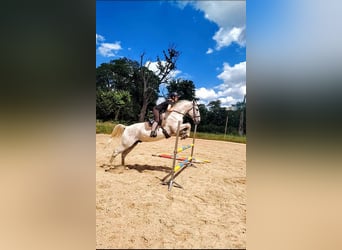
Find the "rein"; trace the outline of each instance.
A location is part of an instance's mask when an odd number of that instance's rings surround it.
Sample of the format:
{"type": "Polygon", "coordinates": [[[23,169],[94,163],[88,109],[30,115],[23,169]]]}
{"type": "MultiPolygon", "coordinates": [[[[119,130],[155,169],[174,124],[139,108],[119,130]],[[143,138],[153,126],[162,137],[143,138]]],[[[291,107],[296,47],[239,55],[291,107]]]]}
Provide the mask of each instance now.
{"type": "Polygon", "coordinates": [[[174,112],[175,112],[184,116],[188,115],[189,116],[191,115],[187,114],[191,111],[189,110],[193,110],[193,119],[194,119],[198,117],[200,117],[200,115],[197,115],[196,117],[195,113],[195,107],[194,109],[195,105],[195,101],[193,101],[193,105],[190,109],[183,113],[179,111],[175,110],[171,111],[174,112]]]}
{"type": "Polygon", "coordinates": [[[187,113],[191,110],[190,108],[187,112],[183,113],[179,111],[175,110],[171,111],[179,114],[180,114],[184,116],[188,114],[187,113]]]}

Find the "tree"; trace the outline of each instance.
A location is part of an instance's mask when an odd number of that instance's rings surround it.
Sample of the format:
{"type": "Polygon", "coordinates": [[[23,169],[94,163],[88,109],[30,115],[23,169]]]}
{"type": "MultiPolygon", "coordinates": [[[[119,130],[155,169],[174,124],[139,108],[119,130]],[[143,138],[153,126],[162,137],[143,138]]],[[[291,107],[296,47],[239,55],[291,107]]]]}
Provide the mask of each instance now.
{"type": "Polygon", "coordinates": [[[207,120],[208,111],[205,105],[206,104],[199,104],[198,107],[199,107],[199,111],[201,116],[201,126],[199,126],[200,129],[203,125],[207,124],[207,122],[208,118],[207,120]]]}
{"type": "Polygon", "coordinates": [[[152,102],[157,100],[159,91],[159,85],[169,80],[171,76],[171,72],[176,69],[176,62],[180,54],[180,52],[176,50],[174,46],[169,46],[167,53],[163,51],[164,58],[163,62],[158,55],[157,60],[157,68],[159,72],[155,73],[149,70],[150,63],[145,66],[144,60],[145,52],[140,57],[140,66],[139,71],[140,83],[142,87],[142,104],[139,116],[139,121],[142,122],[144,121],[148,105],[152,102]]]}
{"type": "Polygon", "coordinates": [[[240,115],[239,130],[239,134],[241,137],[244,133],[245,135],[245,130],[246,130],[244,125],[245,123],[245,121],[246,117],[245,119],[246,107],[246,96],[245,94],[243,101],[244,102],[238,102],[236,105],[239,111],[240,111],[240,115]]]}
{"type": "Polygon", "coordinates": [[[108,91],[114,89],[114,78],[113,71],[114,73],[113,65],[108,63],[103,63],[98,67],[96,69],[96,88],[97,90],[108,91]]]}
{"type": "Polygon", "coordinates": [[[113,66],[113,73],[115,85],[115,89],[120,90],[124,90],[128,91],[132,93],[132,89],[136,88],[135,87],[134,80],[134,75],[137,70],[138,70],[139,66],[138,62],[125,58],[121,58],[119,59],[110,61],[110,62],[113,66]]]}
{"type": "MultiPolygon", "coordinates": [[[[175,48],[174,46],[170,46],[167,51],[163,51],[164,59],[163,61],[157,56],[157,67],[158,71],[154,72],[149,69],[150,63],[146,64],[144,61],[145,52],[141,54],[139,62],[124,58],[112,60],[108,63],[104,63],[97,67],[96,72],[97,109],[97,117],[113,117],[111,104],[108,104],[109,100],[119,100],[121,91],[126,91],[130,94],[130,98],[125,99],[128,103],[125,104],[130,107],[133,114],[139,114],[137,118],[135,115],[133,121],[139,120],[140,122],[144,121],[147,109],[151,105],[157,100],[159,92],[159,85],[170,80],[172,71],[176,69],[176,62],[180,54],[175,48]]],[[[114,118],[118,117],[119,112],[122,112],[122,108],[115,107],[119,109],[114,118]]]]}
{"type": "Polygon", "coordinates": [[[208,104],[209,110],[208,118],[210,121],[210,122],[215,124],[221,126],[225,124],[226,113],[225,108],[222,108],[221,105],[221,101],[219,100],[215,100],[217,101],[212,101],[208,104]]]}
{"type": "Polygon", "coordinates": [[[157,55],[157,65],[158,71],[159,69],[158,76],[161,84],[162,83],[167,82],[170,80],[171,76],[171,72],[175,70],[176,68],[176,63],[180,55],[180,52],[175,49],[177,48],[173,45],[170,45],[167,54],[163,49],[164,61],[159,60],[161,59],[157,55]]]}
{"type": "Polygon", "coordinates": [[[137,94],[134,85],[134,81],[135,73],[140,65],[136,62],[125,58],[114,60],[112,60],[108,63],[104,63],[96,68],[96,118],[107,120],[112,119],[117,120],[120,116],[128,120],[132,120],[133,116],[132,111],[137,102],[131,102],[137,94]]]}
{"type": "Polygon", "coordinates": [[[129,93],[130,92],[120,90],[118,91],[107,91],[99,90],[98,92],[97,90],[96,103],[96,118],[99,119],[109,120],[110,119],[118,120],[120,112],[120,111],[125,112],[127,112],[130,108],[129,103],[131,103],[131,97],[129,93]]]}
{"type": "Polygon", "coordinates": [[[139,80],[142,91],[142,105],[140,111],[139,118],[139,122],[143,122],[144,121],[148,105],[151,102],[155,99],[156,100],[158,95],[160,82],[159,83],[159,78],[150,70],[148,69],[150,65],[150,62],[147,66],[147,67],[143,65],[144,61],[144,54],[145,56],[144,52],[140,57],[140,67],[138,71],[139,80]]]}
{"type": "Polygon", "coordinates": [[[180,99],[191,100],[198,100],[195,95],[195,86],[193,82],[194,81],[189,80],[177,79],[178,80],[174,80],[170,81],[166,87],[169,93],[174,92],[180,93],[181,97],[180,99]]]}

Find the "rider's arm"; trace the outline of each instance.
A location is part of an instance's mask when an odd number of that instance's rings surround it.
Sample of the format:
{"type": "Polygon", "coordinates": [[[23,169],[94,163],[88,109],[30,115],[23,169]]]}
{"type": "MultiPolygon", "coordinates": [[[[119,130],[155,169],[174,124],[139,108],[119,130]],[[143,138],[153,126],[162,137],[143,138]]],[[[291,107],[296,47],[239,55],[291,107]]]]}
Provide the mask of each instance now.
{"type": "Polygon", "coordinates": [[[173,111],[173,108],[171,104],[169,104],[167,108],[167,112],[169,112],[173,111]]]}

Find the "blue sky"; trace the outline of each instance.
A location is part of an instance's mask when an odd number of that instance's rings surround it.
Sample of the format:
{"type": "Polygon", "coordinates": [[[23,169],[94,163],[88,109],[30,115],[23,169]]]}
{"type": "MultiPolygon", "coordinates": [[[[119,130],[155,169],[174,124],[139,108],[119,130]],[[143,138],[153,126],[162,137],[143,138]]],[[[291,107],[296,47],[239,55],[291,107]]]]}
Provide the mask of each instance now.
{"type": "Polygon", "coordinates": [[[200,99],[200,103],[206,104],[214,100],[221,100],[222,106],[230,106],[238,101],[242,101],[246,90],[246,42],[245,38],[246,16],[246,6],[245,1],[96,1],[96,67],[103,63],[107,63],[111,60],[124,57],[139,61],[141,55],[144,51],[146,63],[150,62],[150,70],[155,70],[155,64],[157,56],[162,58],[162,51],[167,49],[172,43],[181,54],[177,62],[177,68],[173,73],[174,78],[180,78],[193,81],[196,89],[196,96],[200,99]]]}

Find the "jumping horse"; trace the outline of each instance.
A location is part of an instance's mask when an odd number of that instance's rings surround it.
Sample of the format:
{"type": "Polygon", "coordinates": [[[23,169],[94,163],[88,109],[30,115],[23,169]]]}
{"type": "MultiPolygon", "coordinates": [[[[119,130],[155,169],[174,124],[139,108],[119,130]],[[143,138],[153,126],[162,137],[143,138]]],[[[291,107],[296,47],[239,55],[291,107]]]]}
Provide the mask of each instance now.
{"type": "Polygon", "coordinates": [[[124,161],[127,154],[131,152],[136,145],[141,142],[151,142],[161,140],[177,134],[177,129],[178,121],[181,121],[180,130],[181,139],[184,139],[190,136],[191,127],[191,123],[183,123],[183,117],[186,115],[190,116],[195,124],[199,124],[200,120],[200,114],[198,106],[195,101],[184,100],[180,100],[174,105],[174,109],[170,112],[166,112],[162,118],[162,122],[161,127],[159,126],[157,130],[157,137],[150,137],[151,130],[151,126],[147,122],[143,122],[137,123],[127,126],[120,124],[116,125],[113,130],[111,134],[111,138],[109,142],[110,143],[112,139],[121,136],[121,140],[120,144],[114,151],[112,155],[110,161],[110,165],[117,155],[121,154],[121,161],[122,165],[125,165],[124,161]]]}

